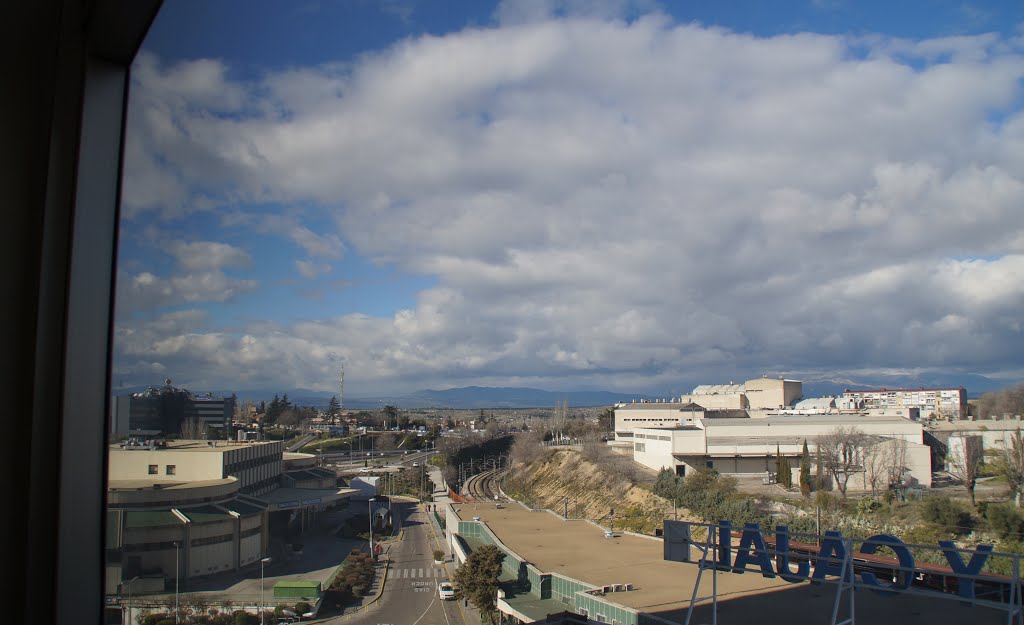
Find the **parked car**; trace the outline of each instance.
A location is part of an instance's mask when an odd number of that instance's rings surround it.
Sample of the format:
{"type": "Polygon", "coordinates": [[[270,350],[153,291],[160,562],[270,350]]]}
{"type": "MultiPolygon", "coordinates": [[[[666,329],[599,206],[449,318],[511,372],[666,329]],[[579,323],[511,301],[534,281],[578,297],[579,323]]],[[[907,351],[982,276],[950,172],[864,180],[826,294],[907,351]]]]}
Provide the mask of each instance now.
{"type": "Polygon", "coordinates": [[[455,594],[453,585],[449,582],[443,582],[438,585],[439,596],[441,600],[455,600],[455,594]]]}

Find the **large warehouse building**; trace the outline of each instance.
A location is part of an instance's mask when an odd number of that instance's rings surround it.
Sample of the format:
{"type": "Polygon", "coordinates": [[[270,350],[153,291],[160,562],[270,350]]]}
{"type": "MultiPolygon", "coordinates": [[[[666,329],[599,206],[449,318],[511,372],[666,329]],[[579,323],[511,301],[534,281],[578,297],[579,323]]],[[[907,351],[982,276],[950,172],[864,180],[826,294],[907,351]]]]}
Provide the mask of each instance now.
{"type": "Polygon", "coordinates": [[[111,446],[109,454],[106,593],[115,595],[124,581],[136,577],[135,591],[162,591],[177,578],[184,582],[192,578],[245,568],[266,556],[276,540],[310,526],[321,512],[355,493],[352,489],[339,489],[334,471],[316,466],[314,455],[285,453],[281,441],[264,441],[150,440],[111,446]]]}

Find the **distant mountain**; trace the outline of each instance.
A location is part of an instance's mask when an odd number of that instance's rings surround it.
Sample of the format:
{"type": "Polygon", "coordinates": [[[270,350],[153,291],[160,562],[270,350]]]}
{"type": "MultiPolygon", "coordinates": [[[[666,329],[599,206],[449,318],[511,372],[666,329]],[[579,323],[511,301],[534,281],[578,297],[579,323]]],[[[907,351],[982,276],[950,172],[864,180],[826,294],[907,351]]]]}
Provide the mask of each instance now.
{"type": "MultiPolygon", "coordinates": [[[[379,409],[388,403],[402,408],[507,409],[553,407],[556,402],[567,401],[570,406],[581,407],[609,406],[615,403],[671,396],[607,391],[574,391],[562,392],[520,387],[491,387],[470,386],[441,390],[426,389],[403,395],[344,397],[344,407],[348,409],[379,409]]],[[[969,397],[976,397],[986,392],[1003,388],[1006,384],[980,375],[929,373],[914,375],[859,375],[847,376],[792,372],[785,377],[803,381],[803,397],[808,398],[842,394],[845,389],[966,387],[969,397]]],[[[234,391],[240,400],[269,402],[276,393],[280,397],[286,393],[292,403],[301,406],[326,407],[331,397],[337,395],[337,391],[323,391],[301,388],[275,390],[255,389],[234,391]]],[[[124,395],[145,390],[146,386],[115,388],[114,395],[124,395]]],[[[211,390],[214,395],[230,396],[232,390],[211,390]]],[[[189,389],[196,393],[207,392],[207,389],[189,389]]]]}
{"type": "Polygon", "coordinates": [[[471,386],[444,390],[421,390],[396,400],[402,406],[461,408],[465,409],[480,408],[514,408],[553,407],[555,403],[565,401],[571,406],[582,407],[604,406],[633,399],[649,398],[645,395],[603,391],[578,391],[560,392],[518,387],[486,387],[471,386]]]}
{"type": "Polygon", "coordinates": [[[960,374],[924,373],[916,375],[891,375],[877,374],[864,376],[838,377],[821,377],[810,375],[802,377],[797,374],[791,377],[803,380],[803,396],[806,398],[841,395],[846,389],[861,390],[887,388],[891,389],[942,388],[954,388],[964,386],[969,397],[973,398],[987,392],[1003,388],[1006,384],[981,375],[960,374]]]}

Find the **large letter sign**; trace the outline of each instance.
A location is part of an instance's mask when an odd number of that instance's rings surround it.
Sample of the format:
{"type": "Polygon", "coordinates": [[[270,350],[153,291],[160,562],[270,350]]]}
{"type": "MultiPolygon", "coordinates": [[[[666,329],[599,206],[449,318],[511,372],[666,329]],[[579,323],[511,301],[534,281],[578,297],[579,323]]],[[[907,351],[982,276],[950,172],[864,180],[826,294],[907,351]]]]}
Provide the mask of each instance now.
{"type": "Polygon", "coordinates": [[[768,555],[766,544],[758,524],[746,523],[741,537],[734,565],[737,573],[742,573],[744,568],[749,564],[755,564],[760,568],[764,577],[769,578],[775,577],[771,562],[768,555]]]}
{"type": "MultiPolygon", "coordinates": [[[[891,588],[899,590],[904,590],[910,588],[915,566],[914,557],[903,541],[893,536],[884,534],[878,534],[867,539],[861,547],[860,553],[867,554],[875,554],[878,547],[883,546],[889,547],[896,554],[901,570],[898,574],[896,583],[880,582],[875,574],[869,571],[863,571],[859,574],[865,584],[882,588],[891,588]]],[[[877,590],[881,594],[897,594],[891,590],[877,590]]]]}
{"type": "MultiPolygon", "coordinates": [[[[964,564],[955,545],[952,541],[944,540],[938,542],[950,566],[955,573],[962,576],[974,576],[979,574],[993,549],[993,545],[978,545],[968,564],[964,564]]],[[[958,581],[959,596],[972,600],[975,596],[975,580],[971,577],[960,577],[958,581]]]]}
{"type": "Polygon", "coordinates": [[[787,526],[779,526],[776,529],[776,566],[779,576],[784,580],[791,583],[795,583],[807,581],[810,571],[810,564],[809,560],[803,560],[797,563],[797,569],[794,575],[790,568],[789,555],[789,531],[787,526]]]}

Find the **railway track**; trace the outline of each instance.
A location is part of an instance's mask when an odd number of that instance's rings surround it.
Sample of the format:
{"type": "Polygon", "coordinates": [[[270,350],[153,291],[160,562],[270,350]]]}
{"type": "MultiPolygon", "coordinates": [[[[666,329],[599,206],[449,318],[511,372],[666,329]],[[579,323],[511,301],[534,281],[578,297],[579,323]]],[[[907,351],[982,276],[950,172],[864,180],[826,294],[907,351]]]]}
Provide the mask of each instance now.
{"type": "Polygon", "coordinates": [[[471,476],[466,482],[464,489],[464,496],[471,500],[480,501],[505,501],[498,487],[498,483],[500,479],[505,473],[505,469],[487,471],[471,476]]]}

